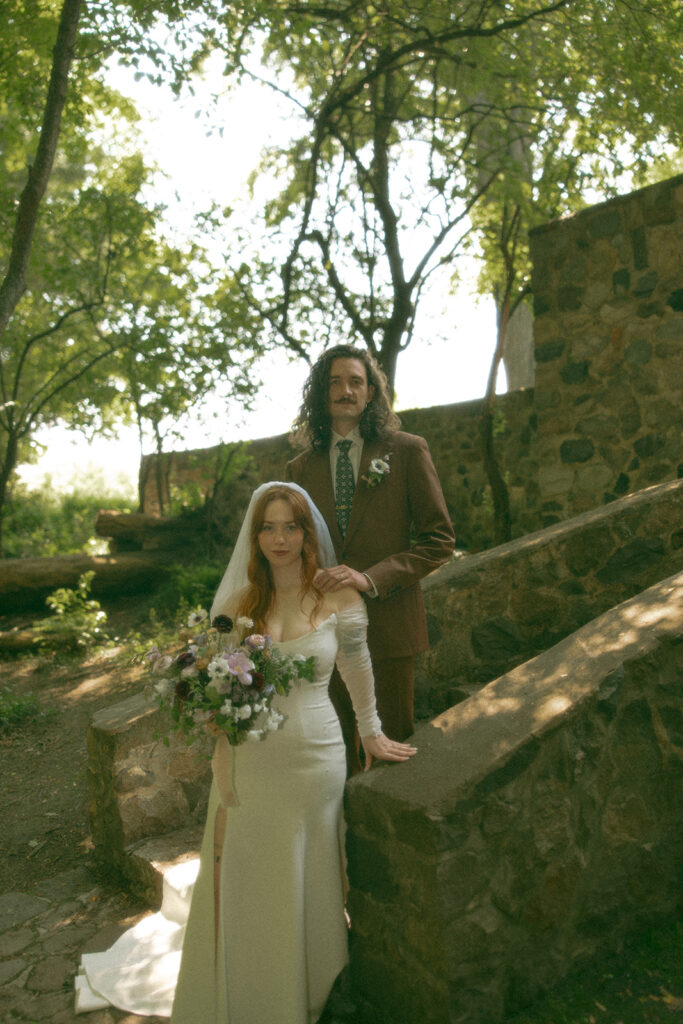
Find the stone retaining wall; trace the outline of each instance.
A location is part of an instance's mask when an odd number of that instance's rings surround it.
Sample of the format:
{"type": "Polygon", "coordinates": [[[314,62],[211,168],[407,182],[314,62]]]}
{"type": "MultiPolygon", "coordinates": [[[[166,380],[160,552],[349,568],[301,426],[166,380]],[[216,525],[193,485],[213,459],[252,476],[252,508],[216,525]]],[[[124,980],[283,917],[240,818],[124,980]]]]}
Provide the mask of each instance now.
{"type": "Polygon", "coordinates": [[[175,734],[167,747],[159,737],[162,721],[155,701],[141,693],[95,713],[88,734],[88,774],[89,818],[96,859],[101,869],[126,878],[139,890],[139,872],[130,865],[136,847],[151,838],[204,823],[211,777],[208,741],[205,750],[199,750],[199,743],[189,747],[175,734]]]}
{"type": "Polygon", "coordinates": [[[540,995],[577,963],[607,949],[617,949],[622,938],[640,923],[675,912],[681,900],[683,852],[683,574],[664,581],[596,619],[553,648],[502,677],[417,731],[418,756],[406,765],[381,767],[350,782],[346,800],[352,981],[371,1019],[379,1024],[494,1024],[540,995]]]}
{"type": "Polygon", "coordinates": [[[681,385],[683,378],[683,174],[535,229],[530,235],[536,369],[537,448],[540,525],[547,525],[654,483],[683,474],[681,447],[683,420],[681,385]]]}
{"type": "MultiPolygon", "coordinates": [[[[424,437],[429,444],[442,485],[451,517],[456,526],[458,545],[469,550],[490,546],[493,542],[492,506],[481,458],[480,424],[482,400],[463,403],[401,411],[402,429],[424,437]]],[[[296,454],[284,435],[202,450],[170,453],[162,457],[165,498],[191,486],[197,499],[205,500],[213,491],[217,466],[223,453],[240,450],[240,470],[218,489],[214,516],[225,540],[234,540],[252,490],[266,480],[283,478],[286,462],[296,454]]],[[[539,520],[533,509],[534,480],[539,468],[531,453],[535,434],[534,394],[532,389],[498,396],[496,403],[496,451],[510,491],[513,536],[519,536],[539,526],[539,520]]],[[[144,493],[144,511],[149,514],[160,514],[156,492],[156,475],[145,468],[147,483],[144,493]]],[[[156,460],[157,456],[145,456],[143,463],[156,460]]]]}
{"type": "Polygon", "coordinates": [[[683,479],[652,487],[523,538],[479,554],[463,556],[422,581],[433,649],[419,658],[416,667],[416,712],[419,719],[426,719],[458,702],[498,675],[540,653],[604,611],[683,567],[683,479]]]}

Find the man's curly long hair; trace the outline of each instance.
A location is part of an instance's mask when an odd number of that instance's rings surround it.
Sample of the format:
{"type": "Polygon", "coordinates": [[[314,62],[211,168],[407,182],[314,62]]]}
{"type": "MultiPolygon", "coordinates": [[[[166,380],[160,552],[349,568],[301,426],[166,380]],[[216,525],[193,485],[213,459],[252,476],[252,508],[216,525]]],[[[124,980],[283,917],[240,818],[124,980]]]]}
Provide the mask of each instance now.
{"type": "Polygon", "coordinates": [[[250,556],[247,573],[249,583],[240,600],[237,614],[253,619],[255,631],[264,632],[266,619],[272,608],[275,594],[270,565],[260,549],[259,538],[268,504],[277,500],[284,500],[289,504],[295,524],[303,530],[304,536],[302,552],[301,581],[301,594],[312,593],[316,602],[311,613],[311,621],[322,603],[323,596],[313,582],[318,569],[317,550],[317,536],[309,506],[305,498],[297,491],[284,485],[275,485],[264,492],[258,500],[253,511],[250,533],[250,556]]]}
{"type": "Polygon", "coordinates": [[[373,397],[362,414],[359,425],[360,434],[366,442],[383,439],[392,432],[400,428],[400,419],[392,410],[386,376],[368,350],[348,345],[338,345],[324,352],[314,365],[304,385],[302,403],[290,435],[290,441],[295,447],[304,448],[310,446],[315,450],[324,450],[329,448],[331,440],[331,417],[329,411],[329,383],[330,371],[333,360],[339,358],[348,358],[360,360],[365,367],[369,385],[374,387],[373,397]]]}

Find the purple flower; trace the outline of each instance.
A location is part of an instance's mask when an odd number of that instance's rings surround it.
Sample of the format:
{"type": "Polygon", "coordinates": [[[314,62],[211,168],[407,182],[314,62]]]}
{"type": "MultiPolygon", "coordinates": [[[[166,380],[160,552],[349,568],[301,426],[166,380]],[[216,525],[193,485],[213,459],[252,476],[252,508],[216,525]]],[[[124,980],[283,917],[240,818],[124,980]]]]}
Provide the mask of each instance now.
{"type": "Polygon", "coordinates": [[[266,648],[267,644],[267,637],[260,634],[253,634],[245,638],[244,644],[247,648],[254,651],[262,650],[266,648]]]}
{"type": "Polygon", "coordinates": [[[233,621],[229,616],[222,614],[215,617],[212,621],[212,626],[220,633],[228,633],[232,631],[233,627],[233,621]]]}
{"type": "Polygon", "coordinates": [[[242,684],[247,685],[251,684],[251,677],[250,673],[253,668],[253,664],[244,651],[238,650],[225,658],[228,669],[232,674],[236,676],[242,684]]]}

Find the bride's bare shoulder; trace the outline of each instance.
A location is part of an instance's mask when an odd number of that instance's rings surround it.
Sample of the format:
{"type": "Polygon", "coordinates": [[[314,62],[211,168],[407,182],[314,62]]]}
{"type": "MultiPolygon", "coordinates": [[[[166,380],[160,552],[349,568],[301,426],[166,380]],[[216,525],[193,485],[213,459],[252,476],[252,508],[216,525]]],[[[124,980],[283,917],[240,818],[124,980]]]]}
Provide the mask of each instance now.
{"type": "Polygon", "coordinates": [[[325,603],[329,610],[328,614],[342,612],[362,605],[362,599],[358,591],[352,587],[345,587],[337,591],[325,595],[325,603]]]}

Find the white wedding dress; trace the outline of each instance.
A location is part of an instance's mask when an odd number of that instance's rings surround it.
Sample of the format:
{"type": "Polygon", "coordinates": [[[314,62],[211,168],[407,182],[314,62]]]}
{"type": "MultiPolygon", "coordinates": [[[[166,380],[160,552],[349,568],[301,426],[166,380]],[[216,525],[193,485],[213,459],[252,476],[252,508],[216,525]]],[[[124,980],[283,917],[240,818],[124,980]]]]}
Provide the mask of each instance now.
{"type": "Polygon", "coordinates": [[[276,698],[274,705],[287,717],[282,728],[262,742],[246,743],[233,749],[232,784],[238,803],[228,808],[220,862],[219,921],[214,922],[214,822],[221,801],[215,780],[212,787],[200,863],[186,928],[175,920],[165,966],[156,971],[147,945],[138,982],[139,998],[129,999],[136,984],[126,977],[127,1006],[103,982],[102,961],[90,984],[110,1002],[131,1012],[167,1014],[182,942],[182,958],[173,1007],[172,1024],[311,1024],[318,1020],[334,982],[347,960],[347,929],[344,912],[343,827],[342,801],[346,775],[345,753],[339,723],[327,693],[335,659],[351,693],[362,736],[379,730],[369,656],[365,639],[367,618],[364,604],[329,617],[302,637],[275,645],[282,653],[315,656],[315,680],[295,682],[288,696],[276,698]]]}

